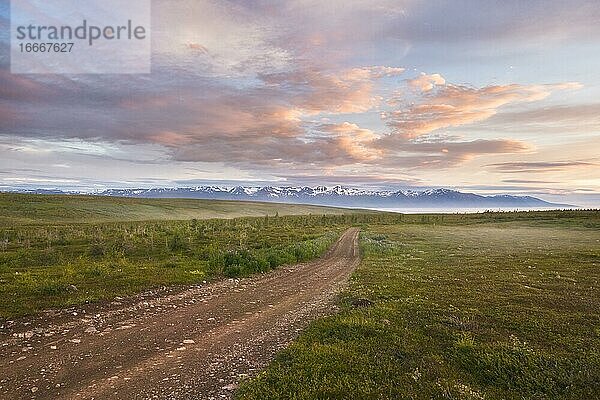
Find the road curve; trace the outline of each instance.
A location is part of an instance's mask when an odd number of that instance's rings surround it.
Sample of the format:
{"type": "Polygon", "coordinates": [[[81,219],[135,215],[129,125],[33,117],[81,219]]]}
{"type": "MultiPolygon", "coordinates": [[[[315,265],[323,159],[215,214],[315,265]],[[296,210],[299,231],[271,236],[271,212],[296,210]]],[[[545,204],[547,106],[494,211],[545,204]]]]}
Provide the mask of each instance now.
{"type": "Polygon", "coordinates": [[[181,292],[143,295],[102,305],[93,305],[75,310],[57,312],[0,327],[0,399],[215,399],[230,398],[240,379],[262,368],[313,319],[331,310],[332,299],[360,261],[357,228],[351,228],[344,233],[325,255],[316,261],[280,268],[270,273],[247,279],[225,281],[191,288],[181,292]]]}

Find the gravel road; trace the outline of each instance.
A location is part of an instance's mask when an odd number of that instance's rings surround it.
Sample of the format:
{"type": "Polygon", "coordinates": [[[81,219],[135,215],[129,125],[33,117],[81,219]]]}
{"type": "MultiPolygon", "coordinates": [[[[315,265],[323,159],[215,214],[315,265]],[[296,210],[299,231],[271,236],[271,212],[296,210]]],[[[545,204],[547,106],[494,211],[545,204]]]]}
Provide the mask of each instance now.
{"type": "Polygon", "coordinates": [[[333,300],[359,262],[358,229],[352,228],[344,233],[325,255],[316,261],[280,268],[270,273],[246,279],[224,281],[181,290],[169,289],[148,292],[134,297],[59,311],[50,311],[29,319],[5,322],[0,329],[0,399],[224,399],[231,398],[240,380],[252,375],[268,364],[277,351],[288,345],[311,320],[333,311],[333,300]]]}

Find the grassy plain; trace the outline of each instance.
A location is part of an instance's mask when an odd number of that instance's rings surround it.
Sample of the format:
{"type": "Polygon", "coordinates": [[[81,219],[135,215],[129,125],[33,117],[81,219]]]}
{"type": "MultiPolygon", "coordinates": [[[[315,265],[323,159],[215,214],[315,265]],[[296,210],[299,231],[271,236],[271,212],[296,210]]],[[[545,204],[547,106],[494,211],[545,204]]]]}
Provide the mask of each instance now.
{"type": "Polygon", "coordinates": [[[341,313],[316,321],[257,378],[243,383],[237,399],[596,399],[600,398],[600,212],[567,211],[560,212],[427,216],[405,216],[402,222],[363,224],[362,243],[363,261],[340,299],[341,313]]]}
{"type": "Polygon", "coordinates": [[[179,220],[225,218],[225,219],[254,216],[294,215],[317,214],[337,215],[352,213],[352,210],[338,208],[288,204],[190,199],[151,199],[72,195],[39,195],[8,193],[0,193],[0,226],[56,224],[103,222],[179,220]]]}
{"type": "Polygon", "coordinates": [[[600,391],[600,212],[590,211],[424,215],[405,215],[287,205],[187,200],[152,200],[59,196],[0,195],[0,320],[44,310],[132,294],[152,287],[194,284],[205,280],[243,276],[267,271],[282,264],[307,260],[321,255],[345,227],[362,226],[361,248],[365,258],[339,301],[341,313],[316,321],[257,378],[243,383],[237,395],[239,399],[406,399],[596,399],[600,391]],[[232,219],[202,219],[223,216],[232,219]],[[286,213],[307,214],[288,217],[286,213]]]}
{"type": "Polygon", "coordinates": [[[11,318],[50,308],[61,307],[136,293],[153,287],[192,284],[223,277],[236,277],[269,270],[281,264],[298,262],[317,257],[331,244],[342,229],[352,223],[354,211],[333,208],[259,203],[170,199],[136,199],[78,196],[52,196],[0,194],[0,318],[11,318]],[[286,216],[286,214],[306,214],[302,216],[286,216]]]}

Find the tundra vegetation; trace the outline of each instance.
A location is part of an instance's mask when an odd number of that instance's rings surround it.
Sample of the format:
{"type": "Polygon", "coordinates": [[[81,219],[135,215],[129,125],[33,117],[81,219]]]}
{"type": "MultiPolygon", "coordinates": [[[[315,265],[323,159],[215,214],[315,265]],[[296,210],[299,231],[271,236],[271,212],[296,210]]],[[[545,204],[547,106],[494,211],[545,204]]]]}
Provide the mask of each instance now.
{"type": "Polygon", "coordinates": [[[252,203],[90,198],[75,196],[28,196],[0,195],[0,320],[96,300],[107,300],[157,287],[196,284],[215,279],[235,278],[268,271],[280,265],[304,261],[320,256],[348,226],[360,226],[363,260],[339,300],[340,313],[315,321],[257,377],[243,382],[236,396],[240,399],[328,399],[351,398],[378,399],[414,398],[483,399],[592,399],[600,392],[600,211],[524,212],[429,215],[404,215],[309,207],[252,203]],[[232,219],[202,219],[216,214],[232,219]],[[295,212],[306,215],[282,215],[295,212]]]}
{"type": "Polygon", "coordinates": [[[363,260],[339,301],[341,310],[338,314],[313,322],[288,349],[282,351],[268,368],[254,379],[243,383],[237,395],[238,399],[524,399],[597,399],[600,393],[600,211],[565,211],[536,213],[490,213],[460,216],[407,216],[400,222],[364,224],[362,232],[363,260]]]}
{"type": "Polygon", "coordinates": [[[136,293],[147,289],[165,286],[196,284],[215,279],[240,277],[265,272],[280,265],[305,261],[319,256],[333,243],[343,228],[368,217],[350,210],[275,204],[163,199],[118,199],[78,196],[29,196],[5,194],[0,197],[0,317],[9,318],[34,313],[43,309],[64,307],[136,293]],[[256,215],[264,216],[205,220],[189,217],[256,215]],[[175,215],[186,220],[167,220],[175,215]],[[294,216],[282,214],[295,213],[307,215],[294,216]],[[308,213],[320,210],[318,215],[308,213]]]}

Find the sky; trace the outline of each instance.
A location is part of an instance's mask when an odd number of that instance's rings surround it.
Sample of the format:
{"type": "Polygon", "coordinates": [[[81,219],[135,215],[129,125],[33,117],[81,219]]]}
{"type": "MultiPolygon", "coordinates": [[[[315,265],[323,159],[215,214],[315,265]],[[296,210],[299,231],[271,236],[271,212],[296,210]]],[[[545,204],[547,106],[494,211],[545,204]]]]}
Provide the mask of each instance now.
{"type": "Polygon", "coordinates": [[[10,73],[9,44],[9,8],[7,0],[0,0],[0,188],[50,188],[101,190],[105,188],[194,186],[205,184],[344,185],[358,187],[398,189],[449,188],[483,194],[516,194],[600,208],[600,6],[597,1],[513,0],[378,0],[207,1],[199,0],[156,0],[152,2],[152,73],[134,75],[19,75],[10,73]]]}

